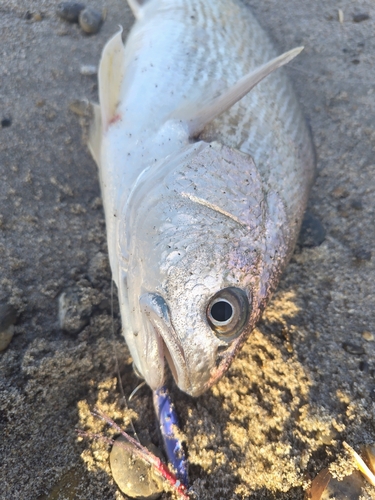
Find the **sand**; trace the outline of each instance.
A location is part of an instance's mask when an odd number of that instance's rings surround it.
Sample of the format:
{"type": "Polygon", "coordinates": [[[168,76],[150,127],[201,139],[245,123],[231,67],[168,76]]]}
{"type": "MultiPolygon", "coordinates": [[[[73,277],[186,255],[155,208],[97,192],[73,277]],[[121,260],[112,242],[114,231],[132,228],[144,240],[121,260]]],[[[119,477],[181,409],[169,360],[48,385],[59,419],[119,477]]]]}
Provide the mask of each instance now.
{"type": "MultiPolygon", "coordinates": [[[[265,315],[224,379],[205,395],[194,400],[174,389],[173,394],[189,452],[191,485],[199,499],[302,499],[311,479],[327,466],[337,478],[350,474],[353,466],[342,444],[345,440],[358,452],[362,444],[375,442],[375,276],[374,261],[375,161],[374,157],[375,7],[372,1],[259,1],[248,2],[281,52],[303,43],[305,51],[287,68],[313,132],[317,153],[318,176],[310,198],[309,211],[320,220],[327,234],[321,246],[298,248],[265,315]],[[371,18],[354,23],[353,14],[366,13],[371,18]],[[343,12],[343,22],[339,23],[338,8],[343,12]]],[[[107,9],[107,18],[99,34],[87,37],[78,27],[57,19],[53,0],[0,1],[0,115],[4,127],[0,128],[0,301],[13,304],[19,313],[12,342],[0,355],[0,498],[6,500],[89,499],[108,500],[125,498],[113,483],[108,463],[108,445],[77,437],[76,428],[113,435],[101,422],[89,415],[95,404],[127,429],[131,417],[139,436],[159,444],[149,389],[142,388],[126,410],[116,378],[116,352],[126,395],[139,383],[132,371],[131,359],[120,333],[116,292],[113,325],[111,313],[111,278],[106,255],[105,227],[96,168],[83,142],[79,116],[71,110],[74,99],[97,99],[96,77],[81,74],[82,65],[97,65],[103,45],[121,21],[127,31],[134,20],[123,0],[93,1],[90,5],[107,9]],[[58,296],[74,287],[89,306],[88,323],[80,333],[63,333],[58,323],[58,296]]],[[[362,498],[375,498],[375,489],[365,485],[362,498]]]]}

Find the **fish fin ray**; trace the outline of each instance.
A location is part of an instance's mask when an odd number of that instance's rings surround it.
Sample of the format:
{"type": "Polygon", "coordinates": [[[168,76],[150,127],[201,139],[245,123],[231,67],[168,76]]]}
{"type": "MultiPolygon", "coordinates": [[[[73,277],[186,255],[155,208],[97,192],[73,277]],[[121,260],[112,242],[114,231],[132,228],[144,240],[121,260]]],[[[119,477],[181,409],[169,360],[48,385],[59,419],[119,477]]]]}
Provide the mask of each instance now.
{"type": "Polygon", "coordinates": [[[208,123],[224,112],[229,109],[249,92],[261,81],[275,70],[291,61],[295,57],[303,50],[303,47],[297,47],[277,57],[257,68],[240,79],[231,87],[223,92],[217,97],[210,99],[203,103],[202,102],[194,106],[188,105],[174,114],[179,118],[187,122],[190,137],[195,137],[199,135],[208,123]]]}
{"type": "Polygon", "coordinates": [[[125,50],[122,40],[122,27],[107,43],[104,47],[99,67],[99,72],[98,76],[99,82],[99,99],[101,110],[102,124],[105,129],[115,115],[119,100],[122,80],[124,75],[125,50]]]}
{"type": "Polygon", "coordinates": [[[89,134],[88,145],[90,152],[98,166],[100,166],[100,152],[101,148],[102,128],[102,119],[100,105],[92,103],[93,116],[91,124],[89,130],[89,134]]]}

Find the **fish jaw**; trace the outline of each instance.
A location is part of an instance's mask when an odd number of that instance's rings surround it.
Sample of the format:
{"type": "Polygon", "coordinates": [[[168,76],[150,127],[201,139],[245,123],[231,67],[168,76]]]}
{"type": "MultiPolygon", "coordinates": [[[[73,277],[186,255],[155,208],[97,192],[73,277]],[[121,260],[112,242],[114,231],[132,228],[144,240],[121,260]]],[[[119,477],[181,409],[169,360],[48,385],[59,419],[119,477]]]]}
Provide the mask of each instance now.
{"type": "Polygon", "coordinates": [[[189,387],[189,377],[183,348],[178,338],[171,322],[168,306],[162,296],[154,293],[144,293],[139,300],[140,307],[143,315],[143,321],[145,332],[146,345],[151,343],[154,348],[144,350],[145,355],[141,363],[141,371],[145,376],[147,382],[150,387],[155,390],[160,389],[164,382],[164,372],[165,358],[167,360],[177,385],[184,387],[189,387]]]}
{"type": "MultiPolygon", "coordinates": [[[[187,336],[181,339],[181,332],[174,328],[166,302],[160,295],[152,293],[146,293],[141,296],[139,301],[143,322],[143,333],[140,338],[142,344],[137,344],[137,351],[133,357],[139,361],[138,370],[144,377],[149,386],[154,390],[159,390],[165,383],[165,367],[167,362],[177,386],[184,392],[194,397],[200,396],[219,380],[227,371],[240,347],[251,331],[259,316],[259,311],[256,307],[252,312],[251,319],[241,329],[239,336],[232,340],[224,340],[217,337],[211,331],[207,320],[202,317],[202,321],[193,327],[186,325],[187,336]],[[195,345],[194,339],[199,339],[195,345]],[[138,356],[141,351],[144,356],[138,356]],[[185,341],[187,337],[190,342],[185,341]]],[[[202,302],[208,302],[205,297],[202,302]]],[[[175,321],[179,323],[179,317],[175,321]]]]}
{"type": "Polygon", "coordinates": [[[214,336],[207,342],[202,342],[198,356],[190,357],[186,357],[186,347],[179,337],[172,323],[168,306],[161,295],[153,293],[145,293],[140,296],[139,302],[143,328],[142,335],[136,335],[139,340],[133,357],[136,361],[137,369],[144,377],[149,386],[154,390],[160,389],[165,384],[165,367],[167,362],[177,386],[183,391],[193,396],[198,396],[207,389],[211,374],[211,365],[215,365],[217,348],[224,344],[214,336]],[[198,368],[197,357],[200,358],[201,371],[198,368]]]}

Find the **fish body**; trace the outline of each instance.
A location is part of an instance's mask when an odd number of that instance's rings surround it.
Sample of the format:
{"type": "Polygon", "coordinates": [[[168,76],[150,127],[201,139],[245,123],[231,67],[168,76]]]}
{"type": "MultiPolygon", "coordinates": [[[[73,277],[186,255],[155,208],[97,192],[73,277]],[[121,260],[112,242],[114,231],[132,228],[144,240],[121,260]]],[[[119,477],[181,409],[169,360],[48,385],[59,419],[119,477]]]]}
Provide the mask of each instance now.
{"type": "Polygon", "coordinates": [[[248,9],[235,0],[150,0],[144,4],[131,0],[130,5],[137,18],[124,46],[119,33],[110,40],[104,49],[99,71],[99,90],[100,106],[96,106],[89,146],[98,165],[107,226],[109,257],[114,280],[118,288],[123,331],[136,367],[154,391],[163,387],[167,361],[179,388],[194,396],[201,394],[222,376],[259,318],[294,248],[314,174],[314,157],[311,139],[292,87],[281,69],[254,84],[293,56],[278,57],[273,46],[248,9]]]}

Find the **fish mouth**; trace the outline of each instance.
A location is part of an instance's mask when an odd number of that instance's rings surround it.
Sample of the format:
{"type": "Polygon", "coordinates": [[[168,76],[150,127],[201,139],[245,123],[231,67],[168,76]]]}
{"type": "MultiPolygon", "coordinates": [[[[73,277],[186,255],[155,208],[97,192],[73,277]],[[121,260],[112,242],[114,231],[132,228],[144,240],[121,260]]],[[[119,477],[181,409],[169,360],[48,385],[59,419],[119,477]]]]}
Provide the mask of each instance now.
{"type": "Polygon", "coordinates": [[[142,365],[142,373],[146,381],[151,388],[155,390],[159,388],[164,384],[165,372],[165,361],[167,362],[178,387],[185,392],[189,392],[191,385],[187,363],[185,356],[183,347],[175,331],[171,322],[168,306],[162,296],[152,293],[144,293],[139,300],[142,311],[144,314],[147,333],[147,345],[144,351],[145,355],[145,359],[142,365]]]}

